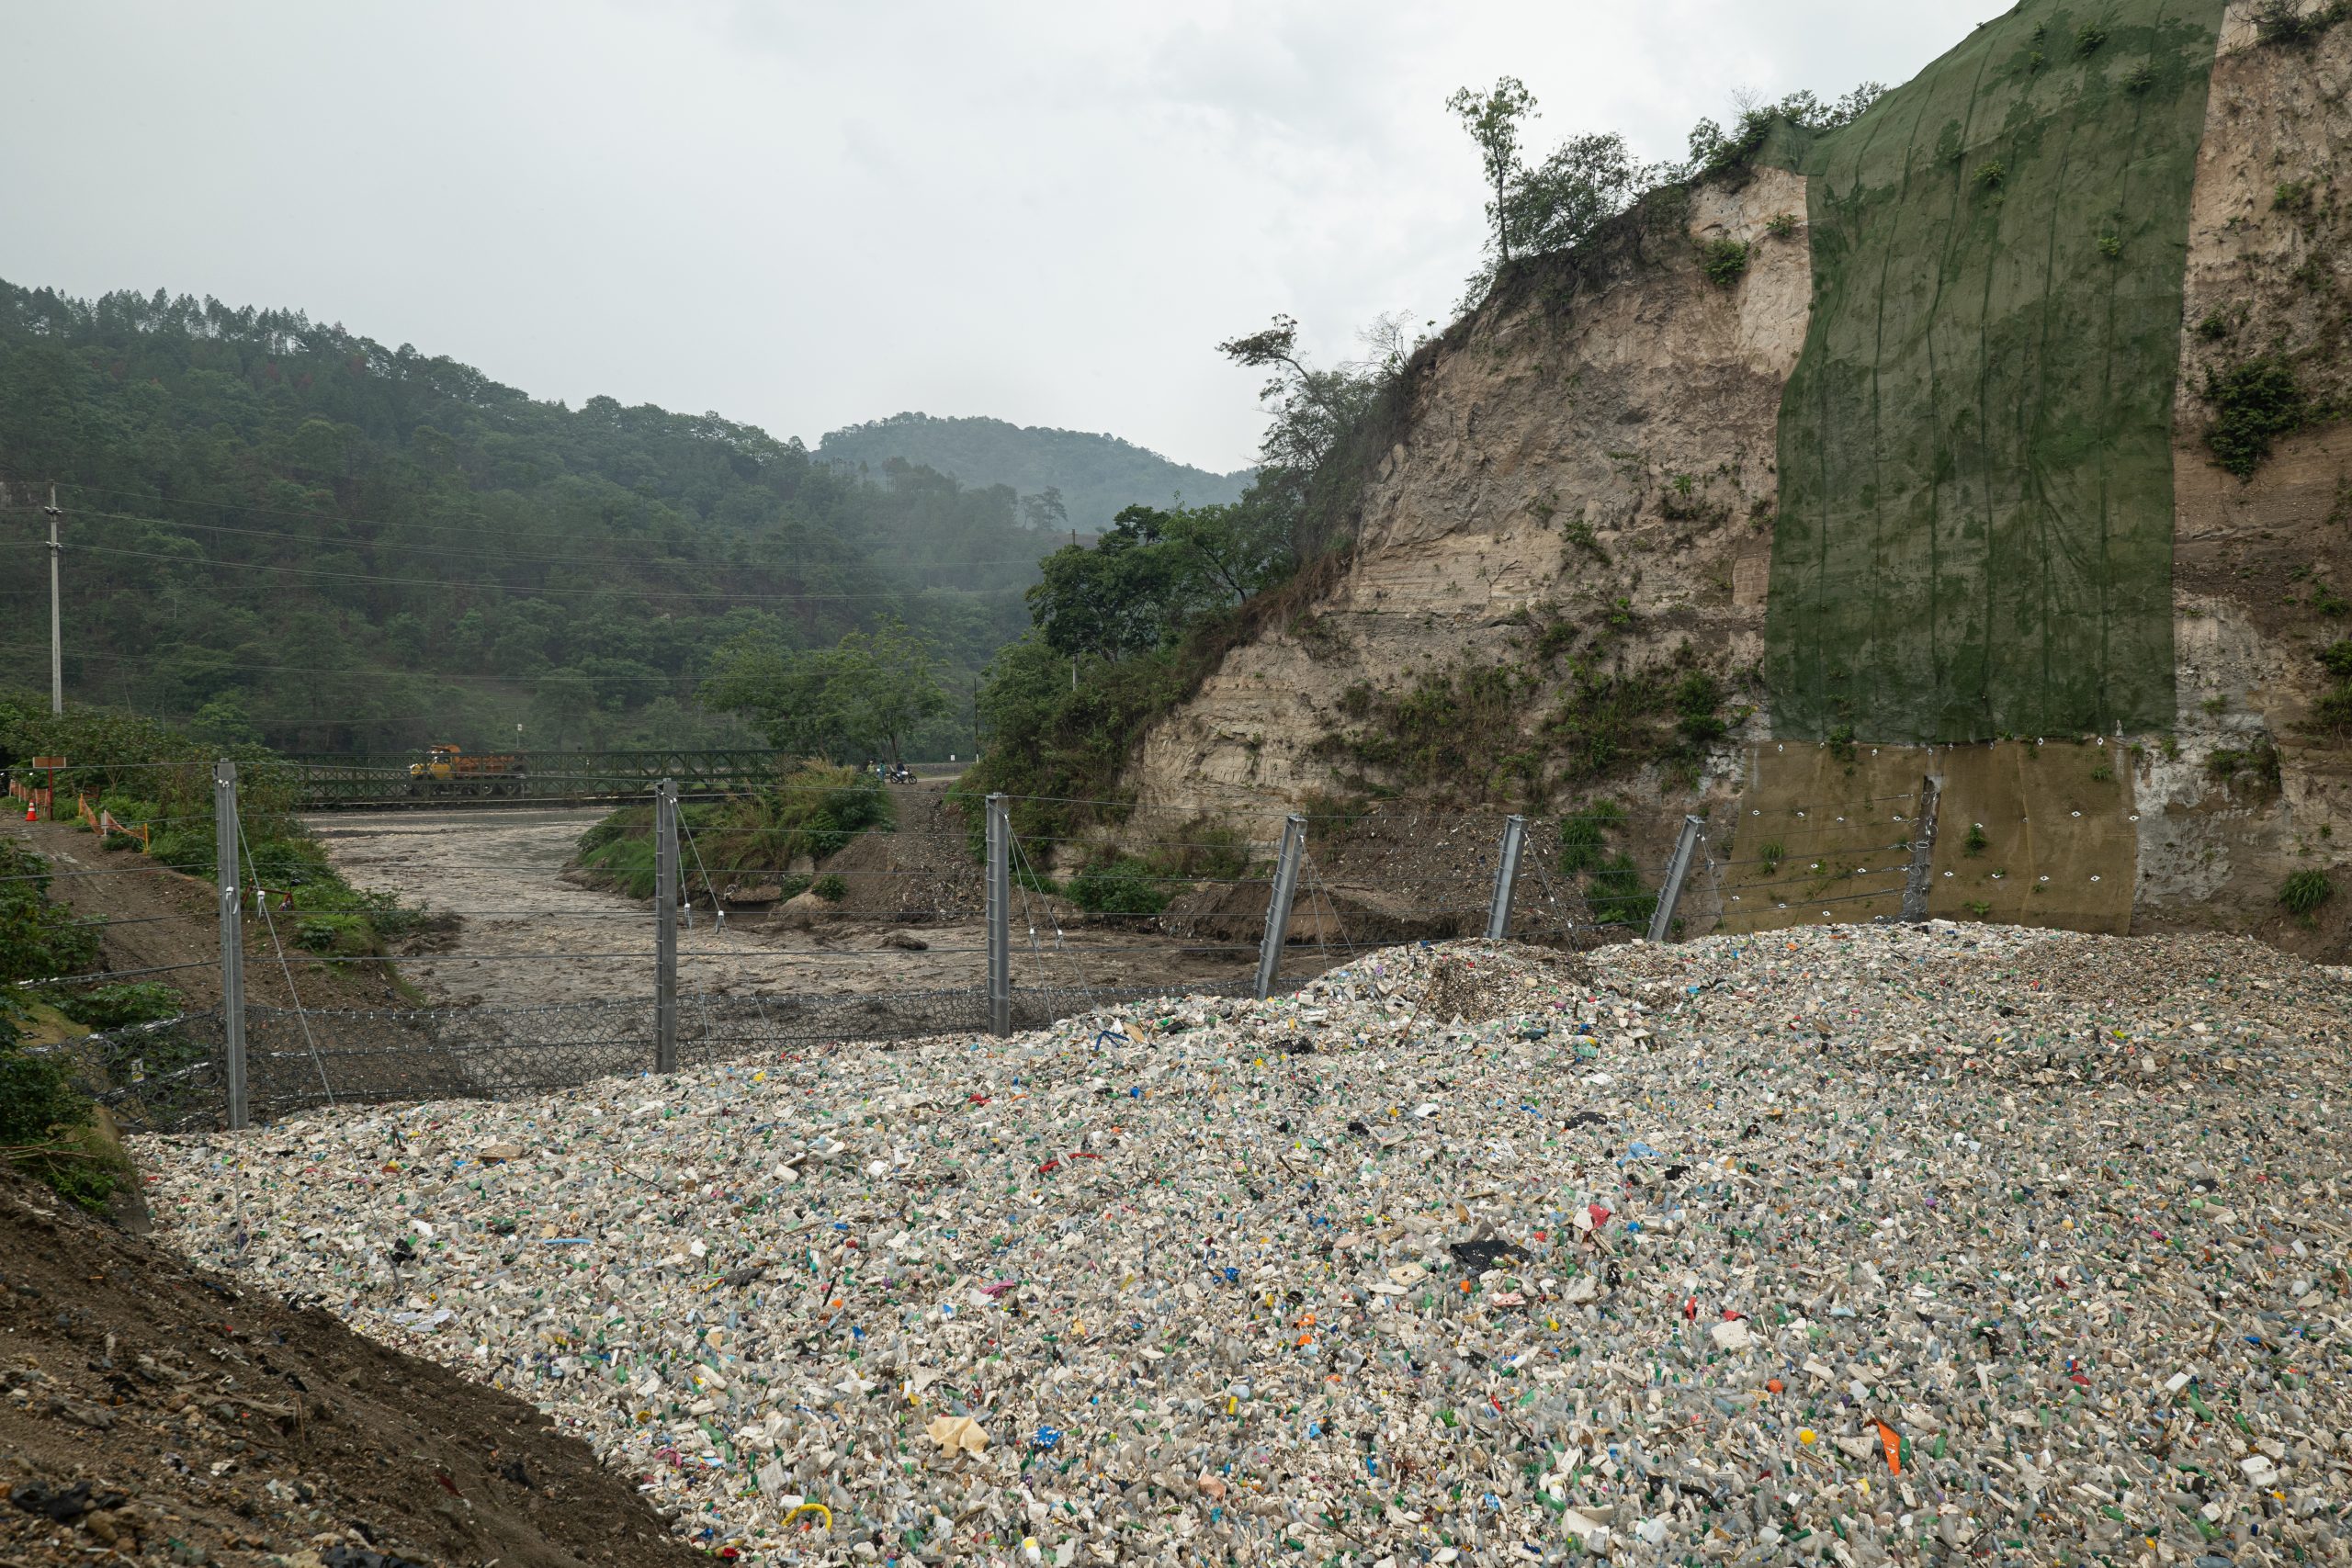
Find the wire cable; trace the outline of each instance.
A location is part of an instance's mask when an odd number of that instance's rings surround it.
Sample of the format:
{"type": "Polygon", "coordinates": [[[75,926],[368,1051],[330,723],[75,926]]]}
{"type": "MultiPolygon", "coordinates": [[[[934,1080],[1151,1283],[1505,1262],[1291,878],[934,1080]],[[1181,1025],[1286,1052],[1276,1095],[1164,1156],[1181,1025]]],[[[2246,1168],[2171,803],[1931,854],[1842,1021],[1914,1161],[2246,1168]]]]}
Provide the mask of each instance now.
{"type": "MultiPolygon", "coordinates": [[[[244,835],[242,818],[233,823],[239,846],[243,851],[249,875],[292,1002],[303,1032],[305,1043],[330,1105],[335,1103],[323,1064],[319,1058],[317,1043],[311,1031],[287,957],[269,909],[266,888],[260,878],[249,842],[244,835]]],[[[226,786],[233,796],[233,788],[226,786]]]]}
{"type": "MultiPolygon", "coordinates": [[[[143,491],[123,491],[63,481],[60,487],[79,495],[107,495],[119,501],[141,501],[174,506],[188,506],[267,516],[279,516],[333,525],[478,536],[482,525],[478,523],[447,523],[426,520],[389,521],[334,513],[293,510],[244,502],[216,502],[143,491]]],[[[195,527],[205,526],[171,519],[150,518],[141,514],[117,514],[78,506],[64,508],[69,516],[125,515],[139,521],[195,527]]],[[[627,566],[639,564],[628,558],[592,557],[542,558],[569,564],[627,566]]],[[[941,570],[977,565],[1033,565],[1039,558],[1025,557],[987,560],[941,562],[941,570]]],[[[28,505],[0,505],[0,511],[40,511],[40,506],[28,505]]],[[[274,535],[269,530],[253,530],[299,543],[308,542],[292,534],[274,535]]]]}
{"type": "MultiPolygon", "coordinates": [[[[156,560],[177,566],[257,571],[317,579],[435,589],[469,589],[536,596],[672,599],[731,604],[760,603],[782,604],[901,602],[911,596],[906,592],[760,593],[672,590],[634,583],[625,589],[609,586],[573,588],[545,585],[526,586],[481,580],[413,578],[179,555],[85,544],[69,547],[72,553],[156,560]]],[[[1026,586],[1002,589],[928,590],[973,599],[1026,594],[1026,586]]],[[[47,549],[45,540],[4,541],[18,547],[47,549]]]]}
{"type": "MultiPolygon", "coordinates": [[[[265,538],[298,546],[398,550],[528,565],[575,566],[627,570],[740,570],[739,563],[727,560],[616,556],[537,555],[413,543],[399,538],[306,536],[281,530],[250,528],[88,508],[67,509],[76,521],[132,523],[153,527],[182,529],[224,536],[265,538]]],[[[917,562],[902,560],[891,564],[899,570],[961,570],[978,567],[1037,566],[1040,557],[917,562]]],[[[854,569],[875,566],[877,558],[870,555],[843,560],[806,563],[752,562],[751,570],[787,571],[832,566],[854,569]]],[[[420,525],[388,525],[333,516],[318,519],[325,523],[405,530],[420,525]]],[[[0,510],[28,512],[40,509],[13,506],[0,510]]]]}

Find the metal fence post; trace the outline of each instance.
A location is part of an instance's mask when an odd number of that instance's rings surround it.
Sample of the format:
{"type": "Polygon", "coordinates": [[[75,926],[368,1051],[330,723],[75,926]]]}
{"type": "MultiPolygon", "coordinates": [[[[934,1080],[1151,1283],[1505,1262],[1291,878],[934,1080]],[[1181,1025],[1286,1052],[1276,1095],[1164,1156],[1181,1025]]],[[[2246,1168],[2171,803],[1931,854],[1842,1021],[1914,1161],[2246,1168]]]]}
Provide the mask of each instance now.
{"type": "Polygon", "coordinates": [[[225,1080],[228,1127],[232,1131],[245,1129],[249,1120],[240,863],[240,832],[236,763],[225,759],[216,762],[213,777],[216,831],[216,870],[220,944],[221,1005],[225,1039],[225,1080]]]}
{"type": "Polygon", "coordinates": [[[1932,775],[1923,778],[1911,842],[1913,853],[1898,918],[1903,923],[1917,923],[1928,919],[1928,904],[1932,884],[1932,858],[1937,834],[1939,799],[1939,782],[1932,775]]]}
{"type": "Polygon", "coordinates": [[[1294,814],[1286,818],[1270,903],[1255,985],[1255,996],[1261,1000],[1268,997],[1278,975],[1283,943],[1286,937],[1303,853],[1306,824],[1305,818],[1294,814]]]}
{"type": "Polygon", "coordinates": [[[1663,942],[1668,939],[1685,881],[1705,825],[1703,819],[1694,816],[1686,816],[1647,933],[1647,939],[1653,942],[1663,942]]]}
{"type": "Polygon", "coordinates": [[[1008,804],[1003,794],[989,794],[986,798],[986,900],[988,987],[990,1032],[999,1038],[1012,1033],[1012,990],[1010,971],[1011,833],[1008,804]]]}
{"type": "Polygon", "coordinates": [[[675,781],[665,777],[656,784],[656,893],[657,916],[655,1071],[667,1074],[677,1071],[678,975],[677,964],[677,926],[679,888],[678,800],[675,781]]]}
{"type": "Polygon", "coordinates": [[[1487,933],[1487,940],[1501,940],[1506,934],[1524,840],[1525,818],[1520,815],[1512,815],[1506,819],[1487,933]]]}

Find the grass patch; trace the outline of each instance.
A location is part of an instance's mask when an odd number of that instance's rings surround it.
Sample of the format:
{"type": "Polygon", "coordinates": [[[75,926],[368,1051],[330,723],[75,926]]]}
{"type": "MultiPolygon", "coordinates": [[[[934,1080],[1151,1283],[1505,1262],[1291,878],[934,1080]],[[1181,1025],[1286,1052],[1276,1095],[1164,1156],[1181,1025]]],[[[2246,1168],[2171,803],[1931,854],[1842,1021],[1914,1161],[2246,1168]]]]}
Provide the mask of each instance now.
{"type": "Polygon", "coordinates": [[[2323,873],[2312,868],[2293,872],[2284,880],[2278,896],[2278,903],[2307,926],[2315,926],[2317,911],[2334,897],[2335,891],[2330,879],[2323,873]]]}
{"type": "Polygon", "coordinates": [[[1610,800],[1592,802],[1580,812],[1564,818],[1561,825],[1561,839],[1558,866],[1566,874],[1581,875],[1600,868],[1607,859],[1607,846],[1611,834],[1621,829],[1626,815],[1623,807],[1610,800]]]}
{"type": "Polygon", "coordinates": [[[1585,886],[1586,900],[1595,920],[1601,924],[1629,927],[1646,927],[1657,910],[1658,894],[1644,888],[1637,867],[1631,856],[1621,852],[1593,871],[1585,886]]]}
{"type": "Polygon", "coordinates": [[[1657,895],[1645,888],[1634,861],[1621,850],[1611,853],[1610,843],[1622,829],[1627,817],[1623,807],[1613,801],[1600,800],[1566,818],[1562,824],[1558,865],[1565,876],[1583,876],[1583,892],[1591,919],[1603,925],[1646,926],[1657,908],[1657,895]]]}

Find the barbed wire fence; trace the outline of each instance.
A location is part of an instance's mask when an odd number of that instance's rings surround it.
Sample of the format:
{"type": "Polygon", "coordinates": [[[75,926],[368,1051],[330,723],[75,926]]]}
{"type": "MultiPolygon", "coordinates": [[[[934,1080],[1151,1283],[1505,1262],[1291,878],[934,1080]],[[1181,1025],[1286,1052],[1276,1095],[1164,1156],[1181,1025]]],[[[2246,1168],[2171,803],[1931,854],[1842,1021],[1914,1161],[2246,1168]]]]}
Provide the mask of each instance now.
{"type": "MultiPolygon", "coordinates": [[[[834,915],[874,945],[850,949],[820,919],[808,948],[763,943],[780,911],[755,908],[783,892],[776,869],[698,834],[670,780],[653,790],[654,888],[650,907],[561,910],[599,929],[651,933],[538,952],[520,939],[406,953],[317,952],[301,940],[302,913],[265,884],[239,813],[237,764],[214,767],[214,863],[107,868],[211,874],[219,997],[165,1021],[100,1032],[59,1047],[125,1131],[191,1131],[266,1123],[314,1107],[537,1093],[766,1053],[789,1057],[937,1035],[1002,1035],[1148,998],[1274,997],[1393,942],[1485,935],[1582,949],[1639,933],[1639,927],[1603,921],[1556,857],[1566,818],[1474,814],[1420,819],[1406,836],[1460,857],[1439,886],[1409,886],[1342,861],[1351,841],[1331,819],[1283,812],[1214,836],[1185,827],[1205,817],[1199,807],[1085,802],[1125,815],[1107,840],[1138,858],[1121,874],[1151,895],[1135,906],[1083,907],[1053,879],[1053,868],[1104,851],[1104,837],[1014,829],[1015,796],[978,800],[983,852],[928,852],[897,830],[852,832],[827,860],[834,915]],[[349,1006],[353,975],[380,973],[390,992],[404,986],[394,965],[431,965],[435,978],[506,964],[575,964],[592,998],[436,1005],[349,1006]],[[913,958],[921,964],[891,982],[888,965],[913,958]]],[[[550,910],[521,897],[509,908],[461,911],[522,927],[550,910]]]]}

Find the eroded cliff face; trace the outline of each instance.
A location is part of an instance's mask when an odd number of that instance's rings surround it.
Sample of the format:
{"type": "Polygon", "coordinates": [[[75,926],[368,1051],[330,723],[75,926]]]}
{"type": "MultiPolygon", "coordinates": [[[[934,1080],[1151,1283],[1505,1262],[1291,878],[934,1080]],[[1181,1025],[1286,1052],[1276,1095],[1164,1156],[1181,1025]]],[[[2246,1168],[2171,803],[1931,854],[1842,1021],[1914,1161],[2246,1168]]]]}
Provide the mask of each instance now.
{"type": "Polygon", "coordinates": [[[2338,868],[2352,853],[2352,751],[2319,706],[2337,680],[2318,655],[2352,631],[2340,594],[2352,592],[2352,423],[2343,420],[2352,378],[2352,25],[2339,25],[2303,46],[2260,42],[2247,5],[2232,5],[2213,74],[2192,203],[2180,385],[2177,390],[2175,591],[2178,716],[2171,740],[2149,737],[2142,767],[2139,924],[2258,926],[2276,940],[2313,950],[2341,948],[2346,910],[2328,908],[2315,930],[2285,918],[2275,899],[2290,872],[2315,865],[2352,890],[2338,868]],[[2217,467],[2208,436],[2219,411],[2208,392],[2213,381],[2261,356],[2289,365],[2310,404],[2334,406],[2336,418],[2283,436],[2248,479],[2217,467]]]}
{"type": "MultiPolygon", "coordinates": [[[[1327,595],[1273,635],[1236,649],[1193,700],[1145,735],[1134,779],[1147,806],[1253,807],[1333,787],[1340,771],[1316,746],[1346,725],[1340,699],[1357,684],[1392,692],[1455,663],[1510,660],[1528,636],[1521,617],[1549,605],[1572,623],[1631,622],[1612,641],[1611,658],[1633,664],[1672,658],[1687,640],[1695,659],[1735,679],[1758,660],[1773,502],[1775,433],[1780,394],[1804,340],[1810,286],[1802,177],[1765,169],[1740,185],[1701,188],[1674,229],[1627,225],[1597,254],[1538,266],[1452,333],[1415,377],[1408,424],[1369,485],[1357,547],[1346,574],[1327,595]],[[1726,239],[1751,246],[1746,269],[1726,287],[1705,276],[1699,245],[1726,239]]],[[[1540,692],[1527,703],[1531,732],[1549,705],[1540,692]]]]}
{"type": "Polygon", "coordinates": [[[1711,812],[1723,840],[1747,834],[1748,868],[1711,876],[1687,907],[1694,927],[1751,928],[1891,911],[1902,877],[1885,866],[1851,907],[1790,904],[1785,874],[1755,861],[1773,813],[1833,799],[1849,780],[1856,819],[1888,793],[1934,779],[1952,809],[1934,853],[1934,912],[2110,930],[2222,925],[2314,953],[2341,951],[2352,896],[2352,750],[2321,708],[2341,680],[2318,657],[2352,627],[2352,24],[2298,46],[2259,40],[2251,0],[2231,0],[2215,59],[2191,201],[2174,446],[2174,640],[2178,716],[2170,731],[1997,740],[1977,747],[1867,747],[1859,763],[1772,734],[1760,679],[1782,393],[1805,341],[1813,293],[1804,178],[1777,169],[1698,191],[1676,228],[1621,231],[1593,254],[1549,259],[1452,331],[1417,370],[1403,431],[1367,487],[1358,545],[1344,576],[1293,619],[1232,652],[1194,699],[1142,736],[1131,780],[1147,806],[1262,813],[1347,788],[1348,764],[1328,739],[1348,729],[1351,689],[1399,692],[1452,665],[1515,661],[1540,682],[1526,703],[1531,737],[1543,726],[1557,673],[1531,653],[1529,618],[1620,624],[1606,657],[1630,665],[1683,660],[1723,676],[1740,720],[1699,773],[1648,767],[1556,801],[1605,793],[1634,807],[1629,846],[1645,867],[1657,863],[1685,810],[1711,812]],[[2263,355],[2291,361],[2314,422],[2280,438],[2249,480],[2214,464],[2211,379],[2263,355]],[[2313,926],[2290,919],[2276,901],[2284,876],[2306,866],[2329,872],[2342,891],[2313,926]],[[1705,276],[1699,247],[1719,238],[1750,243],[1747,269],[1726,288],[1705,276]],[[1990,846],[1972,852],[1958,836],[1982,818],[1990,846]]]}

